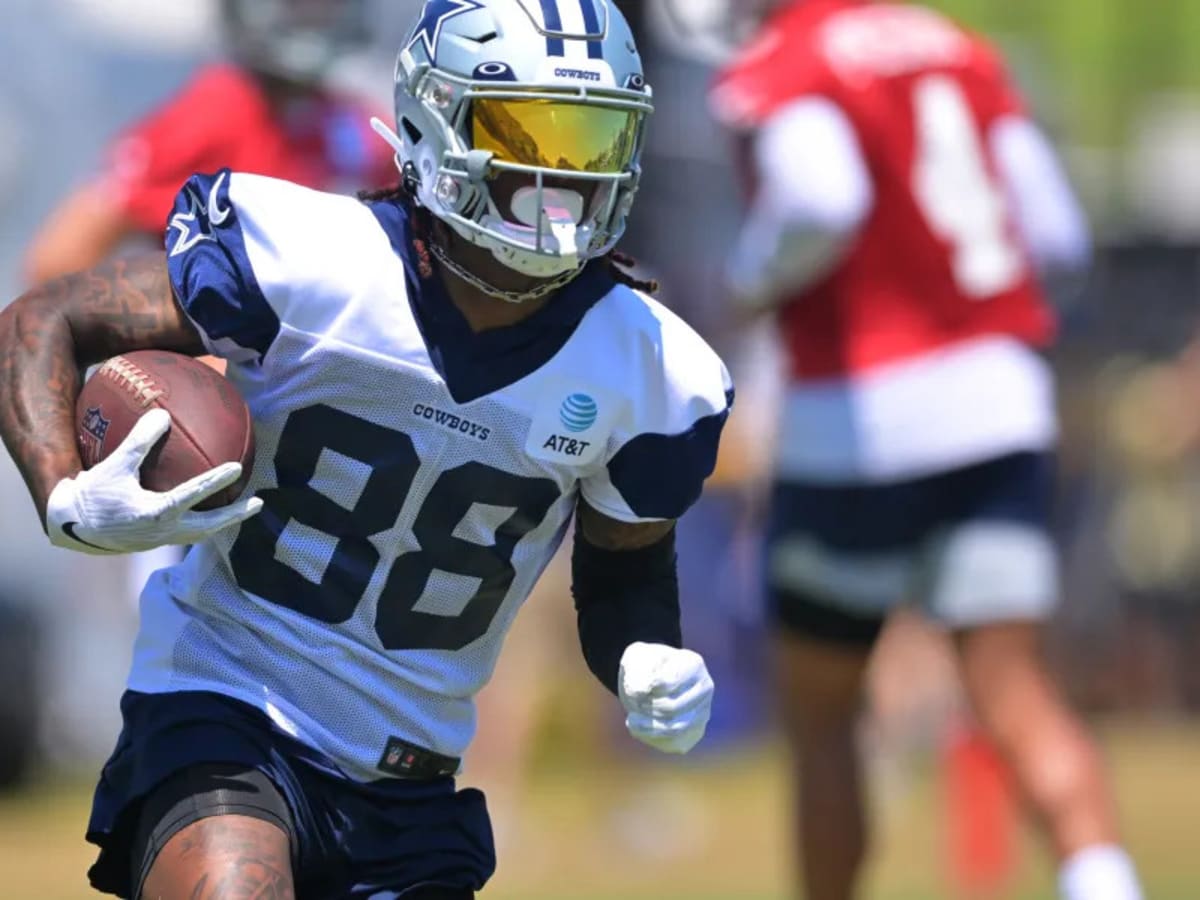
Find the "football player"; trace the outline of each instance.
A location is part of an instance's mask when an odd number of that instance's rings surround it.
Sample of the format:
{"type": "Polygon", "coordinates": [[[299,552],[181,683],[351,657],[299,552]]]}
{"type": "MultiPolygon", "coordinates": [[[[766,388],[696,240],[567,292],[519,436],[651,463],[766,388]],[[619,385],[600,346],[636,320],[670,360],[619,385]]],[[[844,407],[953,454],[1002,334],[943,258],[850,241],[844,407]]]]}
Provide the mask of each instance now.
{"type": "Polygon", "coordinates": [[[1052,339],[1055,322],[1042,293],[1044,279],[1084,269],[1090,252],[1086,224],[1051,146],[1028,114],[994,47],[923,7],[860,0],[794,0],[773,6],[755,37],[719,77],[711,93],[714,112],[733,132],[749,183],[750,207],[729,264],[729,281],[741,310],[776,314],[790,366],[778,446],[767,566],[777,630],[778,688],[799,782],[799,855],[808,896],[829,900],[852,898],[868,841],[854,730],[866,663],[888,613],[903,599],[916,599],[953,634],[967,693],[979,720],[1008,763],[1060,863],[1061,894],[1069,900],[1139,897],[1134,869],[1122,847],[1096,748],[1054,687],[1038,648],[1038,627],[1055,606],[1056,566],[1048,519],[1056,426],[1051,372],[1039,351],[1052,339]]]}
{"type": "Polygon", "coordinates": [[[613,256],[634,197],[651,95],[626,21],[604,0],[429,0],[400,52],[395,74],[396,128],[375,124],[396,151],[400,187],[359,200],[230,170],[193,177],[179,194],[162,253],[117,262],[31,290],[0,315],[0,432],[23,473],[52,543],[90,553],[127,553],[169,543],[195,543],[185,560],[147,583],[120,739],[97,788],[87,837],[102,848],[90,880],[103,892],[170,899],[242,892],[253,896],[471,898],[493,872],[495,855],[483,795],[453,783],[474,725],[473,697],[490,675],[506,630],[574,516],[577,520],[572,567],[580,640],[588,667],[621,702],[631,734],[661,751],[686,753],[704,734],[714,687],[701,657],[681,647],[673,523],[701,493],[733,395],[724,365],[688,327],[632,284],[613,256]],[[238,465],[222,466],[164,495],[142,490],[137,468],[171,421],[161,410],[148,413],[103,463],[81,472],[71,427],[81,365],[139,346],[223,356],[254,417],[258,454],[247,490],[232,506],[200,513],[190,507],[238,477],[238,465]]]}

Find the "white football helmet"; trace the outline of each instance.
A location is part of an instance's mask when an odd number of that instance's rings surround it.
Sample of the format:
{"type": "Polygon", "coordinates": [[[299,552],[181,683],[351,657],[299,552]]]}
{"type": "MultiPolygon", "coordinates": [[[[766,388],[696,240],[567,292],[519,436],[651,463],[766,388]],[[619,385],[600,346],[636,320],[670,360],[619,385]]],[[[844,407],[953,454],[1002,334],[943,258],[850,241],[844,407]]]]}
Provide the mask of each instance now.
{"type": "Polygon", "coordinates": [[[629,26],[615,5],[605,0],[427,0],[399,55],[395,72],[396,131],[376,120],[372,124],[395,148],[398,168],[418,203],[469,242],[487,249],[509,269],[546,281],[530,292],[514,293],[496,289],[448,259],[443,248],[430,247],[444,265],[488,294],[515,302],[543,295],[567,282],[587,261],[610,252],[623,232],[638,184],[646,118],[652,111],[652,97],[629,26]]]}

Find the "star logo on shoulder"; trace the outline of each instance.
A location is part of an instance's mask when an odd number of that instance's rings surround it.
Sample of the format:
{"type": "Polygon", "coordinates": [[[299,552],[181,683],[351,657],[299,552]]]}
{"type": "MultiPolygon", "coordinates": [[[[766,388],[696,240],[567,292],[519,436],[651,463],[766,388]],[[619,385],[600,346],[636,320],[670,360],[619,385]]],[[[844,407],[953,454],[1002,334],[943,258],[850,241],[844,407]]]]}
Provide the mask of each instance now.
{"type": "Polygon", "coordinates": [[[211,187],[207,201],[202,198],[190,184],[185,189],[189,204],[188,211],[176,213],[169,222],[169,227],[178,233],[170,252],[171,257],[182,254],[204,240],[213,240],[212,227],[221,227],[229,218],[233,208],[228,205],[221,207],[219,194],[228,173],[222,172],[211,187]]]}
{"type": "Polygon", "coordinates": [[[185,190],[189,203],[188,211],[176,213],[169,222],[169,228],[178,233],[170,251],[170,257],[175,257],[189,250],[202,241],[214,239],[203,212],[205,208],[205,202],[189,185],[185,190]]]}
{"type": "Polygon", "coordinates": [[[419,41],[424,44],[430,62],[436,61],[436,51],[442,28],[446,21],[461,14],[485,8],[475,0],[428,0],[424,8],[422,18],[418,23],[406,48],[411,50],[419,41]]]}

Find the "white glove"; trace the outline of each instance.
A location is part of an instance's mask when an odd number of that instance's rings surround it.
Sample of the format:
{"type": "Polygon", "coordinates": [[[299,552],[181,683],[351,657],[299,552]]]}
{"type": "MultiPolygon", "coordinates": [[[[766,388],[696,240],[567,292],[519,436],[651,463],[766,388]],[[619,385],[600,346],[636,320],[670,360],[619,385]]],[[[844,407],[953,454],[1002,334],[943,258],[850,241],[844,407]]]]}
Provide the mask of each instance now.
{"type": "Polygon", "coordinates": [[[218,531],[246,520],[260,511],[263,502],[254,496],[212,511],[193,511],[191,507],[236,482],[243,471],[239,463],[225,463],[197,476],[169,491],[160,493],[144,490],[139,481],[139,469],[150,451],[171,427],[170,415],[163,409],[154,409],[142,415],[123,442],[102,462],[56,484],[48,499],[46,516],[48,537],[54,545],[86,553],[102,555],[138,552],[169,544],[193,544],[218,531]]]}
{"type": "Polygon", "coordinates": [[[659,644],[636,642],[627,647],[622,656],[619,671],[619,697],[627,712],[626,727],[635,738],[662,752],[686,754],[702,738],[710,716],[714,684],[700,655],[692,651],[659,644]]]}

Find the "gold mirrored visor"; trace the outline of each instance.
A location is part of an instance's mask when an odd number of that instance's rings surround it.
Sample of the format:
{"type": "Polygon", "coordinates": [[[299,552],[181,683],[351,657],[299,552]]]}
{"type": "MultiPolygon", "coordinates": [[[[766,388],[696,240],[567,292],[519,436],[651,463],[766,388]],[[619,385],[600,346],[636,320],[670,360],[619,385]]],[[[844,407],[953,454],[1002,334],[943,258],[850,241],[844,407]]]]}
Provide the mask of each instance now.
{"type": "Polygon", "coordinates": [[[594,173],[620,173],[626,171],[633,160],[637,147],[640,114],[636,111],[601,107],[550,99],[518,99],[478,98],[472,104],[473,148],[492,152],[499,161],[549,168],[594,173]]]}

